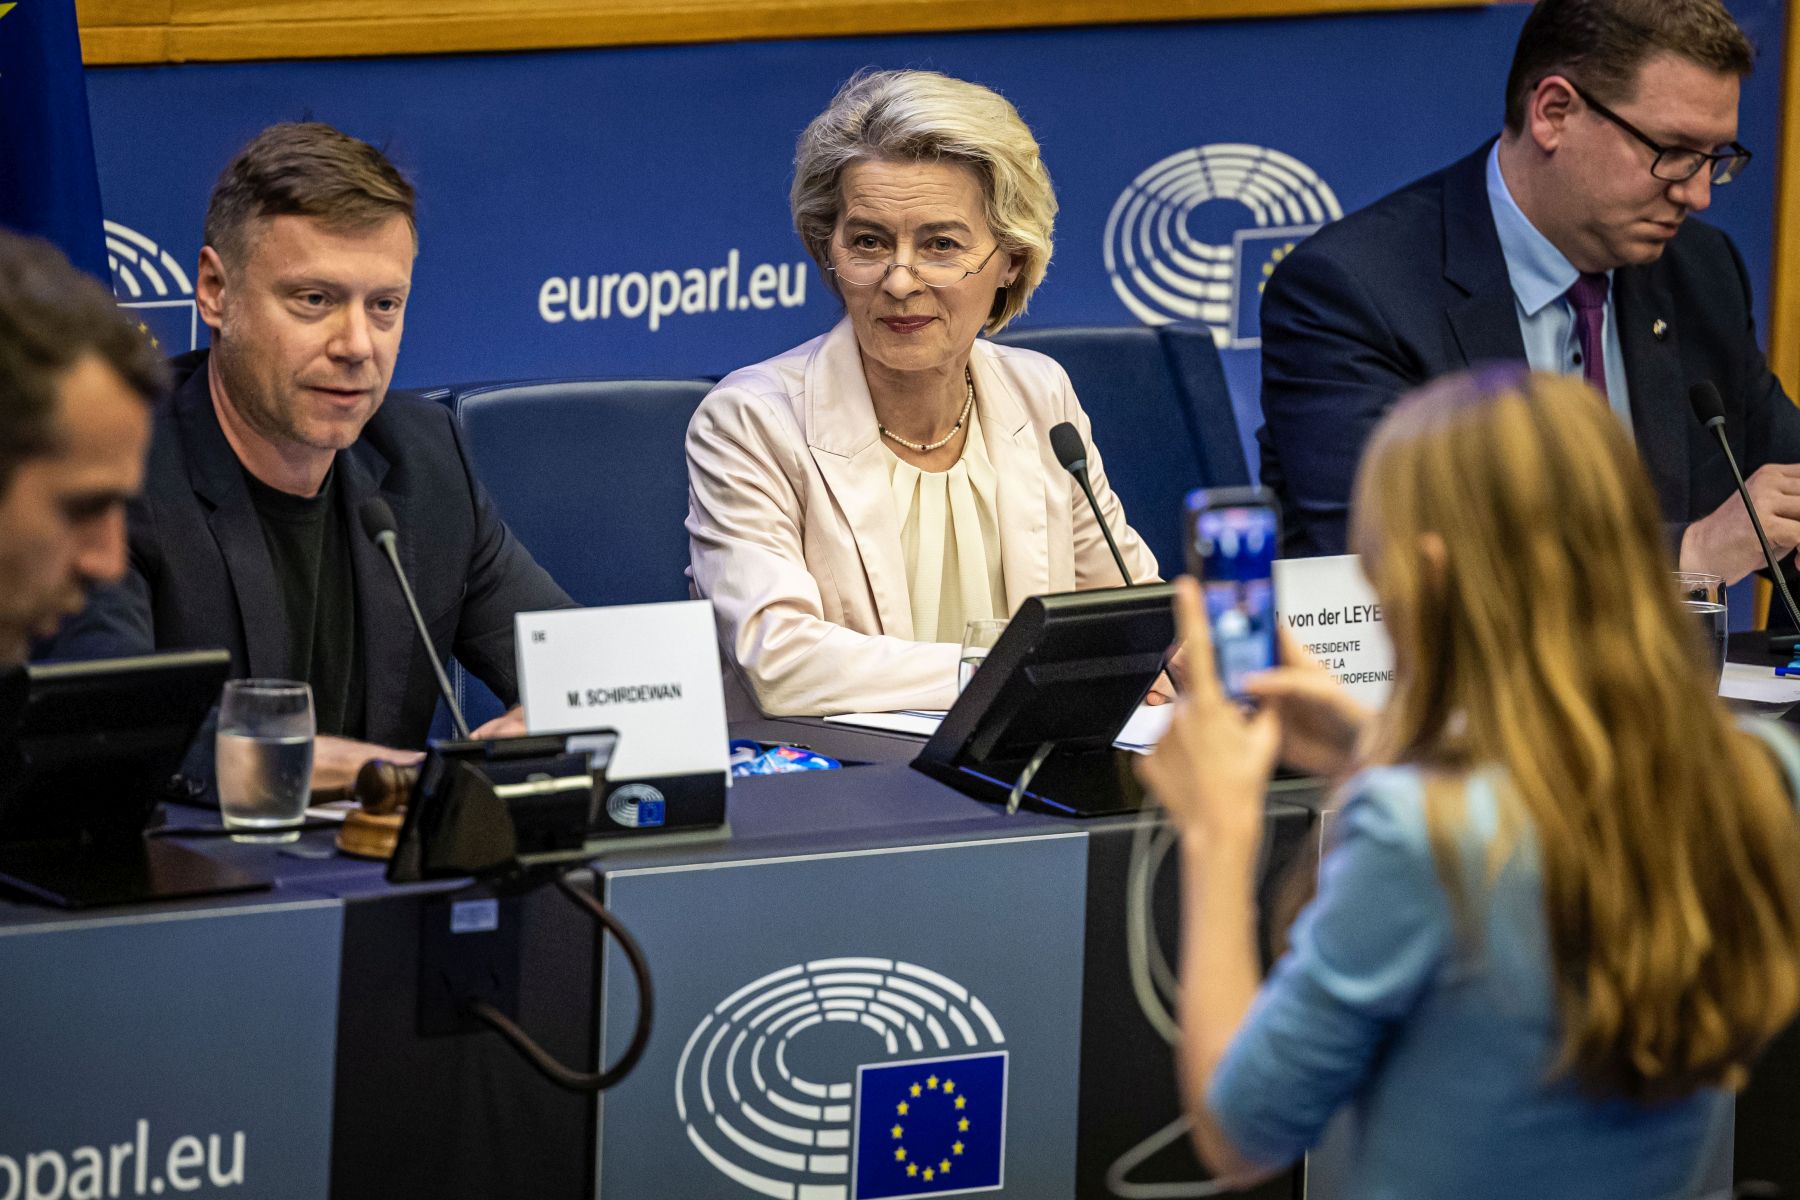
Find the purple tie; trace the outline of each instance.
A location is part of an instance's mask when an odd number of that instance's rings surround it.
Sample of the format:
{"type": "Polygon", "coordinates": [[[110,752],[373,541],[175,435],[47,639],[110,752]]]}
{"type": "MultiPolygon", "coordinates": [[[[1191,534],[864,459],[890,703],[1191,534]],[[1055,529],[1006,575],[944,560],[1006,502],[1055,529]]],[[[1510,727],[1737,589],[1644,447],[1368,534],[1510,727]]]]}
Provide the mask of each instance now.
{"type": "Polygon", "coordinates": [[[1575,311],[1577,337],[1581,353],[1584,380],[1603,395],[1607,395],[1603,334],[1605,310],[1610,279],[1604,274],[1583,273],[1569,289],[1566,295],[1575,311]]]}

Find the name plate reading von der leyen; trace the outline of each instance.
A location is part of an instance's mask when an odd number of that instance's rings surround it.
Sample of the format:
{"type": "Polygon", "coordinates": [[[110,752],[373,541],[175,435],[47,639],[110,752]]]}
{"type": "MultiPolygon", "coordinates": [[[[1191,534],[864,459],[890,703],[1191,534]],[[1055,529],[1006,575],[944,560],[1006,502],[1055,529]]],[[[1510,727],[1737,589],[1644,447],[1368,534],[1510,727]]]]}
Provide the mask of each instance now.
{"type": "Polygon", "coordinates": [[[1383,622],[1379,602],[1363,573],[1358,556],[1346,555],[1303,559],[1277,560],[1273,565],[1279,618],[1303,645],[1360,701],[1375,708],[1384,703],[1393,683],[1394,652],[1383,622]]]}
{"type": "Polygon", "coordinates": [[[620,741],[607,772],[609,781],[727,773],[729,753],[720,667],[713,614],[704,600],[517,614],[516,630],[519,683],[528,731],[534,734],[603,728],[617,729],[620,741]]]}

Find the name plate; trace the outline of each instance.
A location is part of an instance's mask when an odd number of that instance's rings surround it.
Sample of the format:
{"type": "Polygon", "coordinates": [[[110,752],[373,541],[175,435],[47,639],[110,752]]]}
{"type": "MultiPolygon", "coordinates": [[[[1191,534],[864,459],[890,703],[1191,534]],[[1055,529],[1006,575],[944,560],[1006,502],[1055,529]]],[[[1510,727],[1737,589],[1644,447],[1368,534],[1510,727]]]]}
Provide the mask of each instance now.
{"type": "Polygon", "coordinates": [[[1272,566],[1279,617],[1293,635],[1361,702],[1376,708],[1385,702],[1391,689],[1394,667],[1394,650],[1382,622],[1381,607],[1361,568],[1357,555],[1276,560],[1272,566]]]}
{"type": "Polygon", "coordinates": [[[714,619],[707,600],[517,614],[516,645],[520,692],[528,732],[535,734],[599,728],[617,729],[621,739],[606,774],[609,781],[728,772],[729,749],[714,619]]]}

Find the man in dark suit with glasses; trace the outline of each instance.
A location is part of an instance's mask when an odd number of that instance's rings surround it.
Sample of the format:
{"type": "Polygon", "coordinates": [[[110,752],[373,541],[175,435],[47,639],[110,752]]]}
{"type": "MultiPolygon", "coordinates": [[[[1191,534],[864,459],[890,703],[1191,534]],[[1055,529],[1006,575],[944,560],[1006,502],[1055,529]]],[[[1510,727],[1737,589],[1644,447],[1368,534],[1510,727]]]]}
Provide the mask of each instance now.
{"type": "Polygon", "coordinates": [[[1503,133],[1476,153],[1317,233],[1277,266],[1263,299],[1263,474],[1282,499],[1291,554],[1344,553],[1350,490],[1365,438],[1399,393],[1441,373],[1489,360],[1526,360],[1536,369],[1583,375],[1630,427],[1657,489],[1682,568],[1740,579],[1761,564],[1761,551],[1714,436],[1694,419],[1687,397],[1692,385],[1709,380],[1725,398],[1728,431],[1773,545],[1784,555],[1800,541],[1800,419],[1757,346],[1744,263],[1725,234],[1692,218],[1747,167],[1752,154],[1736,141],[1740,81],[1752,69],[1752,46],[1718,0],[1540,0],[1524,24],[1509,75],[1503,133]]]}

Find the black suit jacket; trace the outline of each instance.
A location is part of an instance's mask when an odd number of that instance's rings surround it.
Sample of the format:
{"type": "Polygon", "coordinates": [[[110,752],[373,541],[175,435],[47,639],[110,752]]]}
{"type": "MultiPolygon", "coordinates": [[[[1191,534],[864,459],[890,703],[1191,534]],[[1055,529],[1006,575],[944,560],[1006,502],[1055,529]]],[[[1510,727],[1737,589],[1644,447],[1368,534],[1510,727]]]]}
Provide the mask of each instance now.
{"type": "MultiPolygon", "coordinates": [[[[1485,188],[1489,142],[1474,154],[1319,231],[1284,259],[1268,282],[1262,304],[1262,472],[1282,502],[1288,554],[1345,553],[1350,490],[1363,447],[1373,427],[1401,393],[1436,376],[1484,361],[1525,359],[1515,301],[1485,188]]],[[[1782,391],[1756,342],[1746,268],[1723,232],[1690,218],[1654,264],[1621,268],[1614,272],[1614,300],[1636,441],[1677,544],[1686,524],[1715,510],[1735,488],[1718,440],[1692,416],[1687,390],[1704,379],[1716,383],[1725,401],[1729,437],[1746,475],[1765,462],[1800,462],[1800,415],[1782,391]]]]}
{"type": "MultiPolygon", "coordinates": [[[[37,656],[41,658],[98,658],[195,647],[223,647],[231,653],[233,676],[292,677],[287,632],[274,569],[242,468],[218,424],[211,402],[205,350],[175,359],[176,390],[157,413],[143,492],[129,510],[130,569],[122,584],[101,589],[37,656]]],[[[439,655],[454,656],[510,706],[517,699],[513,620],[516,612],[568,607],[573,603],[509,531],[473,471],[453,415],[446,406],[391,392],[354,444],[336,457],[336,480],[353,515],[370,496],[384,497],[395,515],[400,555],[439,655]]],[[[350,537],[369,741],[400,747],[423,746],[439,693],[388,560],[357,527],[350,537]]]]}

